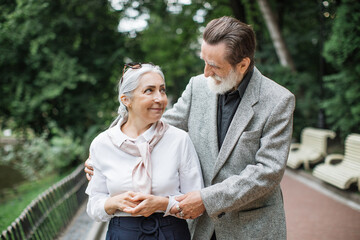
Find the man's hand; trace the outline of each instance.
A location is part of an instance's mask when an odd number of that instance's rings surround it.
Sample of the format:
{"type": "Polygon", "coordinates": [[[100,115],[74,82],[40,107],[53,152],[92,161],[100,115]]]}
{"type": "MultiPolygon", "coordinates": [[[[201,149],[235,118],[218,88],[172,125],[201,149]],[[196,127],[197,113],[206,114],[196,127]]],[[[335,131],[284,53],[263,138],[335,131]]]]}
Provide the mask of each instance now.
{"type": "Polygon", "coordinates": [[[86,174],[87,179],[90,181],[94,173],[93,170],[94,170],[92,166],[89,163],[90,159],[90,155],[89,157],[85,162],[85,166],[84,170],[86,174]]]}
{"type": "Polygon", "coordinates": [[[201,215],[201,214],[205,212],[205,207],[201,198],[200,191],[194,191],[175,198],[179,202],[178,207],[181,211],[174,210],[178,208],[176,206],[172,208],[171,213],[177,212],[176,214],[179,218],[188,219],[194,219],[201,215]]]}

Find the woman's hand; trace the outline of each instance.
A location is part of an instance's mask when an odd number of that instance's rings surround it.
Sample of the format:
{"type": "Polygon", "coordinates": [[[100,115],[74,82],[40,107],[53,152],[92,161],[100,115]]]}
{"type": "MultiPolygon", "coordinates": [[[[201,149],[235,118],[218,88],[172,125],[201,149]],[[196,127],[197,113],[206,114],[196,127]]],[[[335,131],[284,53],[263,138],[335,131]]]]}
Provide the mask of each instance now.
{"type": "Polygon", "coordinates": [[[123,209],[123,211],[129,213],[133,215],[141,215],[147,217],[157,211],[166,211],[167,206],[169,201],[168,198],[164,197],[141,193],[135,193],[134,198],[133,196],[132,201],[137,202],[141,202],[135,207],[128,207],[123,209]]]}
{"type": "Polygon", "coordinates": [[[94,173],[93,170],[94,170],[93,168],[89,163],[90,159],[90,155],[87,160],[85,162],[85,166],[84,170],[86,174],[86,176],[88,180],[89,181],[90,181],[94,173]]]}
{"type": "Polygon", "coordinates": [[[131,208],[131,209],[136,207],[140,202],[141,201],[134,200],[134,195],[135,197],[136,193],[128,191],[128,192],[123,193],[109,198],[106,200],[105,205],[104,207],[107,214],[112,215],[118,210],[120,211],[124,211],[124,209],[131,208]]]}

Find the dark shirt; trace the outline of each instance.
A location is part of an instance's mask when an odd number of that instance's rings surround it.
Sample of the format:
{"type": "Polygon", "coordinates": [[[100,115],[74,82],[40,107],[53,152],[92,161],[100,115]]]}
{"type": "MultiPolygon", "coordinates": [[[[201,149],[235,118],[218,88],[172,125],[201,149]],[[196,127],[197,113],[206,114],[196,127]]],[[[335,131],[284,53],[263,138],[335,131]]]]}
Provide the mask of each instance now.
{"type": "Polygon", "coordinates": [[[229,127],[237,109],[244,94],[253,73],[253,70],[247,73],[241,82],[236,90],[230,91],[224,94],[219,95],[218,99],[217,120],[218,145],[219,149],[220,149],[224,140],[229,127]]]}

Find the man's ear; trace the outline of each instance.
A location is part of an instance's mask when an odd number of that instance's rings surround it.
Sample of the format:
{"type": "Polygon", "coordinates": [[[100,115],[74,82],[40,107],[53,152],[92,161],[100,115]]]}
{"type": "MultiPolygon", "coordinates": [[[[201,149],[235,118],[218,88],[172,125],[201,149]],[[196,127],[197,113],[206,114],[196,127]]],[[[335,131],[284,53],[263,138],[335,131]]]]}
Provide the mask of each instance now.
{"type": "Polygon", "coordinates": [[[242,59],[242,61],[237,64],[236,67],[237,72],[241,73],[243,75],[245,74],[249,66],[251,61],[250,60],[248,57],[246,57],[242,59]]]}
{"type": "Polygon", "coordinates": [[[123,93],[120,97],[121,102],[128,108],[130,105],[130,101],[129,97],[124,94],[123,93]]]}

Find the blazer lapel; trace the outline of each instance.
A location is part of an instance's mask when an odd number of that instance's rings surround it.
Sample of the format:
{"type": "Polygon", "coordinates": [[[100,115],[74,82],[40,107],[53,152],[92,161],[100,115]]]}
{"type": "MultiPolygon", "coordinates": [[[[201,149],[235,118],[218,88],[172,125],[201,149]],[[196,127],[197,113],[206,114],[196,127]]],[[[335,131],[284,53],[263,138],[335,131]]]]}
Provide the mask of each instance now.
{"type": "Polygon", "coordinates": [[[209,103],[209,110],[208,108],[209,114],[209,120],[208,118],[209,124],[208,123],[209,129],[209,141],[210,145],[208,146],[212,156],[214,156],[214,157],[210,159],[216,159],[219,153],[218,146],[217,124],[217,119],[218,99],[218,95],[213,93],[209,91],[208,95],[209,103]]]}
{"type": "Polygon", "coordinates": [[[261,81],[261,73],[254,67],[254,72],[249,84],[241,101],[230,125],[221,148],[218,155],[217,159],[215,163],[213,178],[213,180],[223,165],[229,157],[239,138],[248,124],[252,118],[254,114],[253,107],[258,101],[260,87],[261,81]]]}

